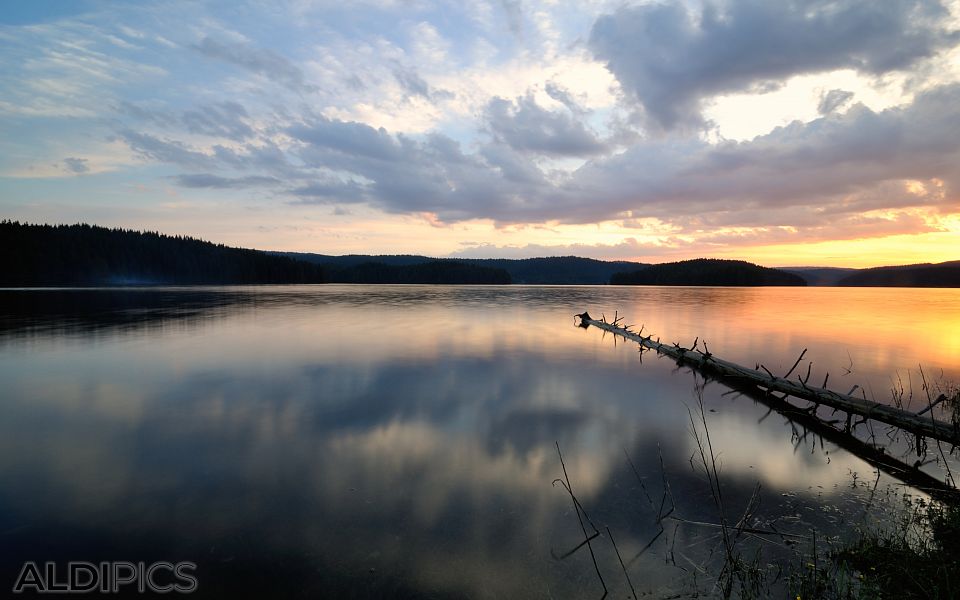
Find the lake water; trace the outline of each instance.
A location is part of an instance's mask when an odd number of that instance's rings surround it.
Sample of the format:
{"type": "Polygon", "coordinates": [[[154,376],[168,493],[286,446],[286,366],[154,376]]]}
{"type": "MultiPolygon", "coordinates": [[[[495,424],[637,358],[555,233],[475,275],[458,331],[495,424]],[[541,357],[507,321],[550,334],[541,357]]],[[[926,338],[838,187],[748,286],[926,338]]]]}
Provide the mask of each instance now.
{"type": "MultiPolygon", "coordinates": [[[[601,331],[574,327],[574,313],[618,314],[667,340],[691,344],[698,337],[718,357],[784,374],[805,347],[817,385],[829,371],[831,387],[845,392],[856,383],[867,397],[889,402],[896,387],[913,410],[926,404],[918,367],[933,389],[960,382],[960,290],[791,288],[530,287],[324,286],[0,291],[0,587],[10,588],[24,561],[193,561],[202,597],[600,597],[602,589],[586,547],[560,560],[585,537],[560,478],[559,443],[575,495],[603,534],[593,541],[598,567],[614,598],[631,593],[609,538],[612,534],[638,594],[686,594],[707,584],[719,557],[717,529],[673,519],[717,524],[721,520],[697,453],[690,415],[703,435],[693,373],[601,331]],[[660,534],[656,520],[667,482],[676,508],[660,534]]],[[[726,516],[735,522],[760,484],[754,525],[800,534],[836,535],[883,519],[904,494],[922,494],[838,445],[804,430],[767,407],[713,382],[702,391],[704,413],[718,464],[726,516]]],[[[913,463],[909,443],[875,425],[873,435],[895,455],[913,463]]],[[[933,461],[922,469],[942,481],[940,465],[933,461]]],[[[772,561],[784,546],[777,539],[769,551],[772,561]]]]}

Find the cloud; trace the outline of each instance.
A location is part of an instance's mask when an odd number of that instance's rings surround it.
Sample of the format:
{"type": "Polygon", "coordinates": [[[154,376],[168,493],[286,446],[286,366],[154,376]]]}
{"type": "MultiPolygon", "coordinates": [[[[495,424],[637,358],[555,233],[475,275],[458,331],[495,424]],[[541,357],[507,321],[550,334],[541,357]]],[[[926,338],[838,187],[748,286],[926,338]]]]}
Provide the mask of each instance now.
{"type": "Polygon", "coordinates": [[[695,137],[647,139],[619,154],[590,161],[565,180],[537,186],[534,193],[512,203],[505,215],[481,208],[476,214],[510,222],[537,222],[552,219],[579,224],[602,221],[627,213],[634,217],[654,217],[692,229],[691,217],[722,219],[725,226],[791,225],[803,216],[812,223],[823,223],[842,215],[882,209],[901,209],[914,206],[943,207],[956,206],[960,187],[960,85],[943,86],[918,95],[912,104],[875,112],[859,104],[842,115],[831,115],[806,123],[796,122],[748,142],[713,145],[695,137]],[[918,194],[909,189],[908,181],[921,181],[937,193],[918,194]]]}
{"type": "Polygon", "coordinates": [[[286,58],[270,49],[258,47],[246,42],[223,42],[206,37],[194,47],[206,56],[232,64],[267,78],[295,92],[302,93],[316,91],[316,87],[306,83],[302,70],[286,58]]]}
{"type": "Polygon", "coordinates": [[[113,105],[126,86],[141,86],[169,74],[164,67],[139,60],[139,52],[121,49],[115,43],[119,40],[108,31],[82,18],[28,25],[4,27],[0,37],[4,46],[0,71],[0,112],[9,113],[18,117],[75,119],[79,117],[103,117],[105,108],[113,105]]]}
{"type": "Polygon", "coordinates": [[[753,0],[731,0],[720,7],[710,2],[697,12],[689,12],[682,3],[652,4],[621,8],[596,20],[591,32],[589,44],[596,57],[605,62],[628,96],[639,102],[652,123],[664,129],[705,124],[701,113],[704,99],[720,94],[774,87],[790,76],[844,69],[875,75],[902,70],[956,43],[960,33],[944,29],[948,12],[937,0],[893,0],[886,2],[799,0],[768,2],[753,0]]]}
{"type": "Polygon", "coordinates": [[[520,0],[499,0],[500,6],[504,12],[511,33],[518,38],[522,38],[523,34],[524,19],[522,1],[520,0]]]}
{"type": "Polygon", "coordinates": [[[582,195],[595,201],[572,209],[569,217],[587,222],[601,220],[616,211],[633,211],[636,216],[654,216],[677,222],[688,215],[727,214],[737,221],[752,221],[751,215],[758,215],[769,224],[783,224],[780,210],[798,205],[816,211],[838,207],[854,211],[956,202],[960,181],[960,85],[949,85],[919,95],[913,104],[875,112],[859,104],[843,115],[832,115],[807,123],[796,122],[748,142],[711,145],[696,138],[655,140],[641,143],[610,159],[588,163],[571,178],[582,195]],[[889,194],[884,182],[941,181],[946,188],[942,196],[917,196],[900,185],[900,194],[889,194]]]}
{"type": "Polygon", "coordinates": [[[576,100],[568,89],[552,81],[548,81],[545,85],[545,92],[554,100],[564,105],[572,114],[581,115],[587,112],[576,100]]]}
{"type": "Polygon", "coordinates": [[[79,174],[87,173],[90,169],[88,164],[88,160],[83,158],[67,157],[62,162],[65,168],[72,173],[79,174]]]}
{"type": "Polygon", "coordinates": [[[248,123],[250,117],[243,105],[234,101],[226,101],[210,104],[204,104],[182,111],[176,111],[122,101],[114,105],[119,114],[162,129],[173,130],[183,127],[190,133],[230,139],[236,141],[242,141],[254,136],[254,131],[248,123]]]}
{"type": "Polygon", "coordinates": [[[403,90],[407,97],[420,97],[433,102],[453,99],[456,94],[444,89],[435,89],[413,68],[398,66],[393,71],[394,77],[403,90]]]}
{"type": "Polygon", "coordinates": [[[529,156],[518,152],[513,148],[505,144],[493,143],[480,148],[479,153],[492,170],[491,176],[501,177],[507,181],[529,186],[533,189],[541,189],[547,185],[547,180],[538,166],[533,162],[529,156]]]}
{"type": "MultiPolygon", "coordinates": [[[[242,187],[284,182],[280,192],[298,204],[366,203],[392,214],[433,214],[442,223],[486,218],[501,224],[550,222],[581,223],[652,218],[679,234],[698,234],[711,229],[792,227],[814,229],[868,211],[903,211],[912,207],[945,208],[957,205],[960,183],[960,83],[919,93],[911,104],[876,112],[858,103],[843,113],[833,112],[808,123],[795,122],[749,141],[712,144],[696,136],[657,137],[638,141],[623,152],[593,158],[573,172],[544,172],[534,159],[541,153],[594,151],[600,144],[595,137],[581,136],[568,112],[552,114],[523,97],[516,103],[498,100],[490,111],[496,139],[466,152],[458,141],[439,133],[411,137],[360,123],[311,115],[281,130],[291,140],[283,146],[262,139],[236,147],[217,145],[203,151],[182,142],[126,130],[119,135],[139,156],[191,169],[203,168],[208,174],[180,176],[179,184],[189,187],[242,187]],[[243,173],[244,177],[224,177],[223,170],[243,173]]],[[[876,233],[891,226],[890,219],[881,214],[871,227],[876,233]]]]}
{"type": "Polygon", "coordinates": [[[397,81],[407,94],[429,98],[431,95],[431,89],[427,82],[413,69],[406,69],[398,66],[394,71],[394,75],[397,81]]]}
{"type": "Polygon", "coordinates": [[[763,226],[746,229],[710,231],[694,236],[697,245],[701,247],[718,246],[731,246],[812,243],[825,241],[852,240],[863,238],[944,231],[942,227],[929,222],[920,215],[907,211],[902,211],[883,215],[871,214],[844,214],[831,219],[823,219],[804,224],[798,222],[797,226],[763,226]]]}
{"type": "Polygon", "coordinates": [[[410,48],[412,57],[423,64],[441,64],[448,59],[448,52],[452,43],[440,33],[437,28],[427,21],[422,21],[409,28],[408,35],[411,41],[410,48]]]}
{"type": "Polygon", "coordinates": [[[161,110],[153,108],[149,108],[126,101],[119,101],[114,107],[117,112],[126,116],[161,127],[166,128],[178,124],[178,119],[168,111],[161,110]]]}
{"type": "Polygon", "coordinates": [[[461,249],[447,255],[451,258],[527,258],[551,256],[578,256],[603,260],[634,260],[660,262],[687,258],[692,253],[713,254],[726,248],[783,244],[813,243],[831,240],[853,240],[862,238],[943,231],[942,228],[911,212],[899,212],[882,216],[853,214],[800,226],[775,226],[763,225],[739,228],[724,228],[715,224],[712,228],[675,235],[660,236],[650,241],[641,241],[634,237],[626,237],[617,243],[597,243],[497,245],[492,243],[462,242],[461,249]]]}
{"type": "Polygon", "coordinates": [[[383,128],[376,129],[363,123],[349,122],[318,116],[309,121],[294,125],[288,129],[288,133],[295,138],[309,144],[312,149],[329,151],[341,156],[353,157],[359,159],[386,161],[399,161],[403,159],[403,150],[400,143],[383,128]]]}
{"type": "Polygon", "coordinates": [[[679,240],[670,240],[663,243],[644,243],[631,236],[616,244],[585,244],[581,243],[567,244],[543,244],[499,245],[488,243],[467,242],[461,245],[465,247],[450,254],[450,258],[507,258],[511,259],[556,256],[578,256],[603,260],[634,259],[641,256],[668,256],[680,252],[679,246],[685,248],[689,245],[679,240]]]}
{"type": "Polygon", "coordinates": [[[167,163],[190,167],[213,165],[212,157],[208,155],[193,149],[181,142],[174,140],[163,140],[149,134],[138,132],[125,128],[118,133],[118,137],[124,142],[138,155],[142,158],[167,163]]]}
{"type": "Polygon", "coordinates": [[[838,89],[834,89],[822,95],[817,110],[820,115],[827,115],[836,111],[848,102],[854,97],[854,93],[849,91],[838,89]]]}
{"type": "MultiPolygon", "coordinates": [[[[441,220],[454,221],[498,214],[509,215],[512,204],[520,197],[537,194],[537,188],[545,183],[538,170],[525,158],[505,147],[491,146],[476,154],[464,153],[459,143],[447,136],[436,133],[417,139],[400,134],[394,136],[382,128],[376,129],[364,124],[316,116],[288,128],[287,133],[300,142],[294,152],[307,168],[351,174],[355,180],[365,181],[364,192],[372,204],[388,212],[401,213],[434,212],[441,220]]],[[[323,195],[328,195],[324,186],[323,195]]]]}
{"type": "MultiPolygon", "coordinates": [[[[297,204],[322,204],[353,203],[362,202],[368,199],[367,187],[355,181],[345,181],[328,177],[313,178],[306,184],[291,190],[290,193],[298,197],[297,204]]],[[[346,213],[334,213],[338,214],[348,214],[346,213]]]]}
{"type": "Polygon", "coordinates": [[[230,168],[246,172],[259,171],[265,171],[277,177],[287,179],[295,179],[302,176],[303,171],[302,167],[292,164],[289,151],[271,140],[261,137],[252,142],[245,143],[241,146],[229,147],[217,144],[212,147],[212,159],[230,168]]]}
{"type": "MultiPolygon", "coordinates": [[[[941,214],[960,210],[960,93],[945,81],[958,80],[956,18],[934,0],[784,0],[709,0],[692,2],[559,4],[498,0],[454,6],[390,1],[389,6],[326,3],[291,23],[288,12],[252,7],[228,18],[204,3],[150,9],[107,4],[86,17],[6,30],[1,34],[9,47],[0,78],[0,110],[7,117],[0,145],[9,159],[5,171],[32,177],[115,171],[117,179],[151,187],[140,204],[145,219],[174,183],[183,199],[247,189],[280,219],[288,215],[329,214],[337,205],[396,224],[395,215],[417,215],[442,225],[471,219],[490,220],[500,229],[487,241],[511,240],[508,224],[605,223],[633,228],[638,219],[656,226],[629,229],[626,235],[673,244],[681,237],[709,243],[752,239],[812,240],[853,231],[866,236],[936,228],[941,214]],[[758,123],[740,143],[722,139],[738,120],[758,123]],[[717,126],[705,136],[704,107],[717,126]],[[782,95],[751,97],[782,85],[782,95]],[[118,38],[143,49],[117,46],[118,38]]],[[[75,177],[78,197],[131,214],[132,207],[103,200],[103,177],[75,177]]],[[[456,227],[429,240],[435,249],[455,238],[456,227]]],[[[396,240],[394,228],[379,238],[396,240]]],[[[487,222],[466,225],[486,230],[487,222]]]]}
{"type": "Polygon", "coordinates": [[[211,174],[182,174],[175,177],[177,185],[189,188],[218,188],[225,189],[275,185],[280,182],[276,178],[264,176],[250,176],[235,178],[227,178],[211,174]]]}
{"type": "Polygon", "coordinates": [[[242,140],[252,136],[254,132],[246,122],[249,116],[243,106],[236,102],[228,101],[206,105],[183,112],[182,120],[188,131],[213,136],[224,137],[235,140],[242,140]]]}
{"type": "MultiPolygon", "coordinates": [[[[531,93],[512,101],[497,97],[493,98],[486,107],[485,116],[488,127],[497,138],[516,150],[522,152],[530,152],[552,156],[584,156],[600,154],[608,150],[607,146],[571,112],[546,110],[537,104],[531,93]]],[[[570,97],[563,96],[558,89],[554,88],[553,93],[570,102],[570,97]]]]}
{"type": "MultiPolygon", "coordinates": [[[[162,139],[149,133],[136,131],[126,128],[117,133],[116,138],[123,142],[142,159],[181,166],[193,170],[200,168],[210,171],[221,170],[238,171],[286,179],[295,179],[306,176],[309,172],[290,163],[287,152],[269,140],[259,139],[252,143],[231,147],[215,144],[207,149],[201,149],[181,141],[173,139],[162,139]]],[[[236,184],[246,180],[259,185],[263,183],[251,177],[235,179],[236,184]]],[[[188,174],[185,185],[189,183],[192,176],[188,174]]]]}

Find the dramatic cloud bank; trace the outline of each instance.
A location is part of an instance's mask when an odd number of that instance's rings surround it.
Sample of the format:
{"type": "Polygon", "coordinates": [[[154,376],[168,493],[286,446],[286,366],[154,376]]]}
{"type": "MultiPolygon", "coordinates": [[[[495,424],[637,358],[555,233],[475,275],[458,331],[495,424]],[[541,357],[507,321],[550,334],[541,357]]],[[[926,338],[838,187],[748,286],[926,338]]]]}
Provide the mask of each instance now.
{"type": "Polygon", "coordinates": [[[692,12],[680,3],[652,4],[619,8],[615,13],[599,17],[591,32],[591,47],[615,75],[629,95],[635,97],[658,125],[668,129],[683,124],[702,125],[702,101],[721,93],[775,88],[789,76],[848,68],[876,76],[909,68],[916,62],[958,42],[957,33],[941,25],[947,11],[938,1],[896,0],[885,2],[802,0],[767,2],[760,0],[732,0],[723,4],[709,3],[692,12]]]}
{"type": "Polygon", "coordinates": [[[354,5],[294,0],[274,6],[244,1],[228,14],[207,3],[110,4],[61,13],[55,8],[11,13],[0,27],[0,114],[0,184],[10,216],[29,218],[64,210],[82,220],[112,209],[124,225],[151,213],[190,230],[317,231],[326,252],[361,229],[373,252],[393,252],[412,222],[447,252],[518,254],[582,253],[627,258],[739,247],[947,232],[960,217],[960,5],[932,0],[763,2],[742,0],[568,6],[529,2],[481,2],[469,4],[367,2],[354,5]],[[217,219],[190,217],[187,207],[219,207],[217,219]],[[759,136],[729,136],[747,120],[759,136]],[[321,228],[304,224],[321,216],[336,221],[321,228]],[[455,238],[460,228],[475,241],[468,248],[455,238]],[[136,195],[115,202],[118,184],[136,195]]]}

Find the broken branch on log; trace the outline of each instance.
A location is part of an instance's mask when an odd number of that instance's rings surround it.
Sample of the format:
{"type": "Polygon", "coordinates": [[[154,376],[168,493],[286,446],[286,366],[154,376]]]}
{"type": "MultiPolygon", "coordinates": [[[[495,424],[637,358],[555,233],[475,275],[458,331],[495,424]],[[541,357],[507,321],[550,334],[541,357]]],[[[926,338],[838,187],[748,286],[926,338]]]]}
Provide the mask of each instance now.
{"type": "Polygon", "coordinates": [[[691,349],[685,349],[676,344],[670,345],[641,336],[612,324],[590,318],[588,312],[578,315],[582,326],[594,326],[635,342],[645,347],[672,358],[681,364],[687,365],[723,379],[730,378],[740,382],[747,382],[769,392],[776,392],[843,410],[849,413],[899,427],[908,431],[953,444],[960,444],[960,430],[950,423],[927,417],[851,395],[860,386],[854,386],[850,393],[844,394],[824,388],[815,388],[800,382],[774,376],[761,364],[758,369],[752,369],[691,349]]]}

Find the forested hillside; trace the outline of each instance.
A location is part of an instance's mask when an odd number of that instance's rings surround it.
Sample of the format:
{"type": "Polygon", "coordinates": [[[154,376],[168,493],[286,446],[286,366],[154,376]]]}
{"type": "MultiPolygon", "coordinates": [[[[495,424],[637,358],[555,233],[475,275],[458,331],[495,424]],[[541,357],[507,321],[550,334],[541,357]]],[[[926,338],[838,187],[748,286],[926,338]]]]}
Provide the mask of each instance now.
{"type": "Polygon", "coordinates": [[[507,271],[463,262],[412,257],[389,264],[367,260],[347,261],[344,265],[326,266],[275,253],[229,247],[188,237],[86,225],[34,225],[2,220],[0,224],[0,287],[227,284],[367,283],[376,284],[509,284],[511,280],[507,271]]]}
{"type": "Polygon", "coordinates": [[[607,284],[615,273],[643,267],[643,263],[620,261],[604,261],[574,256],[510,259],[488,258],[489,259],[461,258],[438,259],[415,255],[345,255],[339,256],[308,253],[295,253],[290,252],[277,254],[322,265],[330,271],[352,267],[357,267],[366,263],[376,263],[393,266],[407,266],[432,262],[453,262],[487,268],[501,269],[508,274],[512,283],[525,284],[585,285],[607,284]]]}
{"type": "Polygon", "coordinates": [[[804,286],[807,282],[798,275],[770,268],[763,267],[745,261],[712,259],[696,259],[684,261],[652,265],[636,271],[616,274],[611,279],[611,285],[680,285],[703,286],[804,286]]]}
{"type": "Polygon", "coordinates": [[[427,263],[391,265],[377,262],[367,262],[344,268],[325,267],[328,274],[328,281],[336,283],[424,284],[511,284],[511,276],[504,270],[485,267],[453,261],[426,259],[427,263]]]}
{"type": "Polygon", "coordinates": [[[147,284],[249,284],[272,283],[319,283],[325,281],[323,267],[255,250],[233,248],[188,237],[85,225],[34,225],[2,220],[0,227],[0,286],[73,286],[147,284]]]}
{"type": "Polygon", "coordinates": [[[843,286],[857,286],[912,287],[960,287],[960,260],[935,264],[921,264],[902,266],[894,266],[880,267],[860,270],[840,280],[836,285],[843,286]]]}

